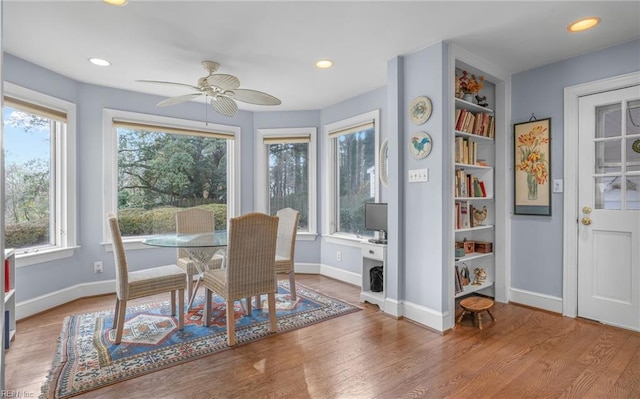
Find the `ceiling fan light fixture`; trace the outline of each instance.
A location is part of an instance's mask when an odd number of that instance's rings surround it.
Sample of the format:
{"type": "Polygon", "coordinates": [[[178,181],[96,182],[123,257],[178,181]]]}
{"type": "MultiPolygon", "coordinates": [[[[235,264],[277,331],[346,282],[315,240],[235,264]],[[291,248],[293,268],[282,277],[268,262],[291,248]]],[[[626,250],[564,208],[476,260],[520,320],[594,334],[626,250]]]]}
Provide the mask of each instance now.
{"type": "Polygon", "coordinates": [[[124,6],[128,4],[128,0],[103,0],[105,3],[110,5],[117,6],[124,6]]]}
{"type": "Polygon", "coordinates": [[[325,69],[329,68],[333,66],[333,61],[327,59],[323,59],[316,62],[316,67],[320,69],[325,69]]]}
{"type": "Polygon", "coordinates": [[[588,18],[583,18],[573,22],[566,27],[569,32],[579,32],[587,30],[592,28],[599,24],[601,20],[599,17],[586,17],[588,18]]]}
{"type": "Polygon", "coordinates": [[[110,61],[102,59],[93,57],[91,58],[89,58],[89,62],[90,62],[95,65],[104,67],[112,65],[110,61]]]}

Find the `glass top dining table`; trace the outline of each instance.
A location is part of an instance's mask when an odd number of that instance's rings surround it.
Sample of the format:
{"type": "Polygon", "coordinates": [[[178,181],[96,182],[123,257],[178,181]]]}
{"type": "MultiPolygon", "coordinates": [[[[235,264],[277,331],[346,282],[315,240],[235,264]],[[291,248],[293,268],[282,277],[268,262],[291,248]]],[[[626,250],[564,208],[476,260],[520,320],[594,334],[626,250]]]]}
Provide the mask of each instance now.
{"type": "Polygon", "coordinates": [[[168,233],[155,235],[145,238],[142,242],[147,245],[161,247],[170,247],[183,249],[193,261],[199,273],[193,293],[188,303],[188,309],[191,309],[198,288],[203,278],[204,271],[207,270],[209,262],[218,252],[222,252],[223,256],[222,260],[221,267],[225,266],[225,259],[224,255],[227,244],[227,231],[214,231],[216,232],[188,234],[168,233]]]}

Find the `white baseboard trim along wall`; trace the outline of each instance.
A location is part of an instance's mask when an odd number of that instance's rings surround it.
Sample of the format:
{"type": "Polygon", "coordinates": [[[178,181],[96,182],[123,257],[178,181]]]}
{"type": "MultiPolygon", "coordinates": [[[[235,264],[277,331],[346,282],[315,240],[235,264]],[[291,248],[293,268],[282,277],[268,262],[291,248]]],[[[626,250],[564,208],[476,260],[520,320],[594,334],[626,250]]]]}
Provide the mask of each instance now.
{"type": "Polygon", "coordinates": [[[510,294],[509,301],[515,303],[533,307],[557,313],[562,314],[563,310],[563,302],[562,298],[514,288],[510,288],[510,294]]]}

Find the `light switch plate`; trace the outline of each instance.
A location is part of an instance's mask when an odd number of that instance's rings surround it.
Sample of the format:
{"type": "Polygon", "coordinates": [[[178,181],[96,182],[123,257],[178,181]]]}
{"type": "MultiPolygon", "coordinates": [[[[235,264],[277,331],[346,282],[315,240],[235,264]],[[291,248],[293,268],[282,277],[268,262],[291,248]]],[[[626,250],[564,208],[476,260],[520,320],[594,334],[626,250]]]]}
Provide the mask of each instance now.
{"type": "Polygon", "coordinates": [[[428,182],[429,180],[429,172],[428,168],[424,168],[426,169],[417,169],[409,170],[409,183],[418,182],[428,182]]]}
{"type": "Polygon", "coordinates": [[[553,182],[553,192],[556,193],[562,193],[563,191],[563,180],[561,179],[555,179],[553,182]]]}

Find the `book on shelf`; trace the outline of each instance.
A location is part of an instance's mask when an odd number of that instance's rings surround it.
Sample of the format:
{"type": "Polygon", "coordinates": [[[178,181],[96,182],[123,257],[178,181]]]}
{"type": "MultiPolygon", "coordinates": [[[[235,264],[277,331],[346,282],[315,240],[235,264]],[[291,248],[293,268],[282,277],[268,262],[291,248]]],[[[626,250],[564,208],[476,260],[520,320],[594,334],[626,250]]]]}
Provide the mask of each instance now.
{"type": "Polygon", "coordinates": [[[5,271],[4,290],[4,292],[9,292],[11,288],[10,285],[10,261],[9,259],[5,259],[4,265],[5,271]]]}
{"type": "Polygon", "coordinates": [[[462,282],[462,275],[460,269],[457,264],[456,266],[455,264],[455,294],[457,294],[463,292],[464,290],[462,282]]]}
{"type": "Polygon", "coordinates": [[[454,193],[455,197],[470,197],[479,198],[487,196],[485,185],[485,183],[476,176],[472,174],[468,174],[462,169],[457,169],[455,173],[454,182],[454,193]]]}
{"type": "Polygon", "coordinates": [[[4,349],[9,349],[10,345],[10,312],[9,310],[5,310],[4,319],[4,349]]]}
{"type": "Polygon", "coordinates": [[[480,136],[491,138],[494,136],[493,130],[495,127],[494,116],[488,112],[479,112],[475,113],[464,109],[456,109],[455,116],[455,130],[480,136]]]}

